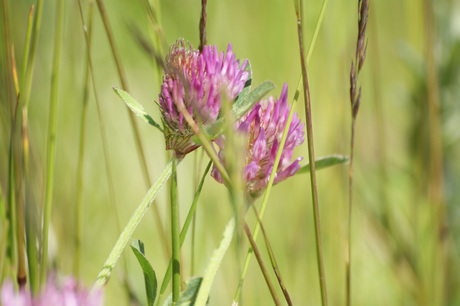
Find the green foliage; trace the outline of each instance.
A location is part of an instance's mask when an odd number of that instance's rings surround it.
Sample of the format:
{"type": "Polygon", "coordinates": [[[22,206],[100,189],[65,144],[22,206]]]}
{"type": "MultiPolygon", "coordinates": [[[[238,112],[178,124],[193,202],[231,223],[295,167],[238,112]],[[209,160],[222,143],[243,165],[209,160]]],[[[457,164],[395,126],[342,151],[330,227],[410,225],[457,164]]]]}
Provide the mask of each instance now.
{"type": "Polygon", "coordinates": [[[137,259],[143,271],[145,283],[146,292],[148,305],[153,305],[156,298],[157,290],[157,281],[155,272],[152,267],[150,263],[145,256],[144,245],[142,241],[138,240],[134,240],[131,244],[131,248],[137,259]]]}
{"type": "Polygon", "coordinates": [[[242,95],[240,99],[237,99],[233,105],[233,111],[237,119],[241,118],[244,114],[251,110],[253,106],[269,92],[275,88],[274,82],[269,81],[264,81],[255,88],[247,93],[242,95]]]}
{"type": "Polygon", "coordinates": [[[155,127],[161,131],[162,132],[164,131],[163,130],[158,123],[156,123],[150,115],[148,115],[142,105],[138,102],[127,92],[119,88],[113,87],[113,89],[117,94],[135,114],[141,118],[147,123],[155,127]]]}
{"type": "MultiPolygon", "coordinates": [[[[195,301],[203,279],[202,277],[197,277],[190,279],[187,283],[187,285],[185,291],[181,293],[179,298],[177,302],[174,304],[177,306],[191,306],[195,305],[195,301]]],[[[166,306],[171,306],[172,304],[172,296],[169,296],[168,298],[163,305],[166,306]]]]}
{"type": "MultiPolygon", "coordinates": [[[[346,156],[338,155],[329,155],[331,156],[326,156],[318,158],[315,161],[315,169],[317,170],[329,167],[340,164],[348,163],[350,159],[346,156]]],[[[299,174],[308,173],[310,170],[310,165],[308,162],[307,164],[301,167],[295,175],[299,174]]]]}

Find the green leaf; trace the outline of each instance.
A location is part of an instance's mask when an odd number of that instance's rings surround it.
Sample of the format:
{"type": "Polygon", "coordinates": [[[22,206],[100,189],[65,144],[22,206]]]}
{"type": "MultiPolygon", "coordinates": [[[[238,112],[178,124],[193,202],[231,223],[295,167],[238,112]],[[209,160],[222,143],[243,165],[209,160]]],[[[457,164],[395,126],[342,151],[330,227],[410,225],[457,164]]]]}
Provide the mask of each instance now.
{"type": "Polygon", "coordinates": [[[235,100],[235,103],[240,103],[244,100],[246,95],[249,93],[252,83],[252,69],[249,60],[247,61],[247,65],[244,70],[249,72],[249,75],[247,80],[242,91],[239,94],[235,100]]]}
{"type": "Polygon", "coordinates": [[[233,105],[233,111],[237,120],[240,118],[246,113],[264,96],[269,92],[275,88],[274,82],[269,81],[265,81],[260,84],[255,88],[245,95],[241,99],[237,99],[233,105]]]}
{"type": "MultiPolygon", "coordinates": [[[[330,155],[328,156],[322,157],[315,160],[315,166],[316,170],[322,169],[328,167],[349,162],[349,158],[348,156],[338,155],[330,155]]],[[[310,164],[308,163],[300,168],[298,172],[296,174],[308,173],[310,170],[310,164]]]]}
{"type": "MultiPolygon", "coordinates": [[[[181,293],[178,302],[174,305],[179,306],[185,306],[194,305],[197,295],[203,279],[202,277],[197,277],[190,279],[187,283],[187,285],[185,291],[181,293]]],[[[172,296],[170,295],[166,301],[165,300],[164,306],[171,306],[172,304],[172,296]]]]}
{"type": "Polygon", "coordinates": [[[138,102],[127,92],[119,88],[113,87],[113,89],[117,94],[126,104],[135,114],[141,118],[146,122],[160,130],[162,132],[164,131],[163,130],[158,123],[155,122],[151,116],[147,114],[142,105],[138,102]]]}
{"type": "Polygon", "coordinates": [[[148,305],[153,305],[156,298],[157,290],[157,281],[155,272],[149,262],[145,256],[144,249],[144,244],[139,240],[134,240],[130,246],[139,262],[143,271],[144,275],[146,291],[147,297],[148,305]]]}
{"type": "Polygon", "coordinates": [[[214,251],[209,262],[204,275],[202,284],[201,285],[197,296],[194,305],[198,306],[202,306],[206,305],[209,295],[211,287],[218,269],[227,250],[231,242],[233,235],[235,227],[235,220],[233,217],[227,224],[223,234],[223,237],[218,248],[214,251]]]}

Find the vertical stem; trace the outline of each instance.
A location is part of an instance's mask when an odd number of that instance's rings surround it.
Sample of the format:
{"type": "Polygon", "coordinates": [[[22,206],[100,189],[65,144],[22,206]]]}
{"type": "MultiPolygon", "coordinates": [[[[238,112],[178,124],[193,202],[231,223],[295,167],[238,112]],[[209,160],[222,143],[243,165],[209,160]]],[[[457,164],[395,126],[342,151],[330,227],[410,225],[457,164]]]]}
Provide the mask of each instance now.
{"type": "Polygon", "coordinates": [[[54,45],[54,51],[51,84],[51,94],[49,120],[48,135],[47,162],[46,190],[43,225],[43,235],[41,277],[41,285],[45,284],[47,273],[48,246],[49,234],[49,228],[52,206],[52,199],[54,176],[56,145],[56,131],[58,96],[58,90],[60,55],[61,48],[62,32],[64,24],[64,0],[59,0],[57,6],[56,25],[56,29],[54,45]]]}
{"type": "Polygon", "coordinates": [[[172,270],[173,274],[172,281],[172,298],[173,306],[178,301],[180,292],[180,252],[179,229],[179,210],[177,198],[177,176],[175,163],[176,159],[176,154],[173,155],[171,182],[171,224],[172,246],[172,270]]]}
{"type": "Polygon", "coordinates": [[[83,169],[83,164],[85,147],[85,143],[87,110],[90,86],[89,81],[90,74],[89,55],[91,47],[92,28],[93,20],[93,13],[94,1],[89,1],[89,12],[87,34],[88,43],[87,48],[88,52],[86,54],[85,64],[84,87],[82,111],[80,121],[80,129],[79,148],[77,172],[77,181],[75,215],[75,249],[73,273],[76,278],[79,279],[80,261],[80,251],[82,236],[83,205],[82,201],[83,169]]]}
{"type": "Polygon", "coordinates": [[[200,54],[203,50],[204,44],[205,46],[207,42],[206,33],[206,27],[207,17],[206,10],[207,0],[201,0],[202,5],[201,12],[201,16],[199,25],[200,35],[200,43],[199,48],[200,54]]]}
{"type": "Polygon", "coordinates": [[[247,224],[246,222],[244,225],[244,230],[247,236],[251,246],[252,250],[253,250],[260,268],[273,299],[275,305],[281,305],[281,304],[272,283],[270,279],[266,268],[264,264],[261,256],[253,237],[247,224]]]}
{"type": "Polygon", "coordinates": [[[353,204],[352,197],[353,173],[354,142],[355,134],[355,127],[356,117],[353,116],[352,120],[351,129],[350,155],[349,183],[349,200],[348,223],[348,239],[346,243],[346,305],[349,306],[351,305],[351,252],[352,230],[352,210],[353,204]]]}
{"type": "Polygon", "coordinates": [[[310,177],[312,196],[312,201],[314,216],[317,260],[318,270],[320,285],[322,305],[327,305],[327,295],[323,259],[320,226],[320,222],[318,200],[316,181],[315,160],[314,154],[313,133],[311,114],[311,105],[308,79],[307,72],[307,65],[305,59],[302,29],[302,17],[299,11],[299,5],[302,5],[303,0],[300,0],[300,3],[295,0],[299,44],[302,70],[302,74],[304,94],[307,132],[307,137],[309,152],[309,162],[311,166],[310,177]]]}

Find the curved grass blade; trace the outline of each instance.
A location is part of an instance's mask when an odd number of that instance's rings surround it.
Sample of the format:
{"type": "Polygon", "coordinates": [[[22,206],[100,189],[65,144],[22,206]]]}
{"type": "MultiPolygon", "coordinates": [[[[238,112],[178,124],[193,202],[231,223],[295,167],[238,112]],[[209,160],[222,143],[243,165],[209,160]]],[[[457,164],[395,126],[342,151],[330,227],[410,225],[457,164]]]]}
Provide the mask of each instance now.
{"type": "Polygon", "coordinates": [[[113,89],[117,94],[134,113],[141,118],[146,122],[160,130],[162,132],[164,131],[163,130],[158,123],[156,123],[150,115],[148,115],[142,105],[138,102],[127,92],[119,88],[113,87],[113,89]]]}
{"type": "Polygon", "coordinates": [[[225,254],[229,246],[232,239],[235,226],[235,220],[236,219],[232,218],[227,225],[224,232],[223,237],[218,248],[214,252],[210,260],[205,272],[202,283],[199,290],[197,297],[193,305],[198,306],[205,306],[209,296],[210,289],[218,269],[225,254]]]}
{"type": "Polygon", "coordinates": [[[156,297],[157,291],[157,281],[155,272],[149,262],[145,256],[144,248],[144,244],[140,240],[136,240],[132,242],[130,246],[138,261],[143,271],[144,275],[146,291],[148,305],[153,305],[156,297]]]}
{"type": "MultiPolygon", "coordinates": [[[[338,155],[328,155],[330,156],[326,156],[316,159],[315,162],[315,169],[317,170],[321,169],[340,164],[348,163],[349,162],[349,158],[348,156],[338,155]]],[[[309,163],[307,163],[307,164],[301,167],[296,174],[300,174],[307,173],[309,172],[311,167],[309,163]]]]}

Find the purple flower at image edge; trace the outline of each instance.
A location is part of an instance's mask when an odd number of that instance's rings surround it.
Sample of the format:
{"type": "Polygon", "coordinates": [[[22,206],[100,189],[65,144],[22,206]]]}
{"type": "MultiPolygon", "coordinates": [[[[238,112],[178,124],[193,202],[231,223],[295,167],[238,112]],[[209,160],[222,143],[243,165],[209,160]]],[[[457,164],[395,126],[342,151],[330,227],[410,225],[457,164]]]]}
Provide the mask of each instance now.
{"type": "Polygon", "coordinates": [[[78,285],[76,281],[71,277],[67,277],[64,281],[62,287],[57,288],[54,278],[50,277],[47,282],[46,286],[40,294],[34,297],[33,298],[28,290],[21,289],[17,292],[15,292],[13,284],[11,281],[6,281],[2,287],[1,296],[1,301],[3,306],[46,306],[51,305],[74,306],[98,306],[103,305],[103,298],[102,291],[89,292],[88,290],[83,287],[78,285]]]}
{"type": "Polygon", "coordinates": [[[212,123],[217,120],[223,101],[232,102],[242,90],[249,76],[249,72],[245,71],[247,60],[241,65],[233,53],[231,44],[229,44],[226,53],[218,51],[216,46],[204,46],[202,53],[192,48],[190,44],[186,44],[184,40],[179,40],[170,47],[170,51],[166,59],[165,73],[159,96],[159,104],[161,109],[165,135],[166,148],[174,150],[178,156],[183,156],[200,146],[192,141],[194,133],[182,114],[181,109],[186,110],[197,124],[204,125],[212,123]]]}
{"type": "MultiPolygon", "coordinates": [[[[245,165],[243,173],[248,193],[254,198],[258,197],[268,184],[269,179],[272,171],[276,156],[290,110],[287,100],[287,84],[284,84],[280,97],[277,101],[271,95],[268,99],[259,101],[255,106],[236,123],[236,129],[244,133],[247,138],[245,148],[245,165]]],[[[294,147],[301,145],[304,141],[304,125],[294,112],[289,128],[287,137],[275,175],[274,184],[278,183],[295,174],[300,168],[300,162],[302,157],[297,158],[291,163],[294,147]]],[[[214,165],[211,174],[218,182],[223,182],[221,175],[214,165]]],[[[225,164],[225,149],[221,148],[219,154],[221,158],[223,157],[225,164]]]]}

